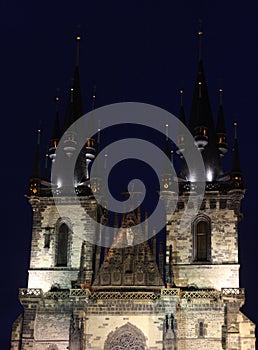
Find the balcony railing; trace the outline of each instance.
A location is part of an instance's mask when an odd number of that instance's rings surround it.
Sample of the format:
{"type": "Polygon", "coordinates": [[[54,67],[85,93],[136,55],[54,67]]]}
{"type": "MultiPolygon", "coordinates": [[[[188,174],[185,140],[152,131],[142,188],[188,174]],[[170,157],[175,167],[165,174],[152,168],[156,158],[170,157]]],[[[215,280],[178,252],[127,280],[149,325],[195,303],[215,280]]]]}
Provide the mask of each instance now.
{"type": "Polygon", "coordinates": [[[156,300],[163,296],[179,297],[182,299],[211,299],[215,300],[219,298],[227,297],[234,298],[243,298],[245,295],[245,288],[224,288],[219,291],[210,289],[204,290],[198,290],[192,291],[186,290],[182,290],[179,288],[164,288],[159,292],[150,292],[134,291],[130,292],[98,291],[92,292],[88,289],[76,289],[53,291],[43,293],[42,289],[32,288],[21,288],[19,291],[19,298],[23,299],[30,298],[39,298],[50,299],[54,300],[59,299],[65,300],[66,299],[76,299],[80,298],[93,299],[102,299],[107,300],[124,299],[128,300],[133,299],[156,300]]]}

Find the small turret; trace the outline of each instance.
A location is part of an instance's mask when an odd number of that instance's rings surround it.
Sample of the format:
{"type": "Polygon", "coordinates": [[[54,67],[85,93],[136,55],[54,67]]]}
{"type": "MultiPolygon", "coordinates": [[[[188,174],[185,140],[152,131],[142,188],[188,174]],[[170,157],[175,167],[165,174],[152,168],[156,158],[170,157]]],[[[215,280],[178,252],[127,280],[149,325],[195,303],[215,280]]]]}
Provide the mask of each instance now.
{"type": "Polygon", "coordinates": [[[225,126],[224,113],[222,99],[222,94],[223,90],[221,88],[219,89],[220,95],[220,102],[218,116],[216,128],[217,139],[218,141],[218,146],[220,154],[220,157],[222,157],[227,153],[228,149],[227,138],[225,126]]]}
{"type": "Polygon", "coordinates": [[[40,135],[41,131],[42,130],[38,129],[37,143],[34,161],[31,178],[30,179],[30,185],[29,194],[32,196],[39,196],[40,192],[40,186],[41,182],[40,175],[40,135]]]}

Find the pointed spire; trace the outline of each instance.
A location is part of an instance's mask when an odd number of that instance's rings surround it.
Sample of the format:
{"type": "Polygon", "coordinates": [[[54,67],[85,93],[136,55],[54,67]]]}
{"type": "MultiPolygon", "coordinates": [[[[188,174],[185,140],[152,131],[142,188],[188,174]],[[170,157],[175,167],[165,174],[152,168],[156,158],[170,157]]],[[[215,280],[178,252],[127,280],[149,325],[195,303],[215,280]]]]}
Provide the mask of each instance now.
{"type": "Polygon", "coordinates": [[[70,96],[65,116],[65,118],[63,126],[63,132],[64,132],[79,118],[83,115],[82,101],[81,92],[80,82],[79,65],[79,46],[81,38],[82,37],[78,36],[76,38],[77,45],[76,46],[76,61],[74,73],[73,81],[72,85],[70,89],[70,96]]]}
{"type": "Polygon", "coordinates": [[[52,140],[59,140],[60,136],[60,130],[59,113],[59,103],[60,99],[59,96],[56,96],[55,100],[56,102],[56,115],[54,123],[54,125],[52,133],[52,140]]]}
{"type": "Polygon", "coordinates": [[[202,21],[203,20],[199,19],[199,29],[198,33],[199,39],[199,61],[202,61],[202,38],[203,34],[202,25],[202,21]]]}
{"type": "MultiPolygon", "coordinates": [[[[179,131],[178,129],[178,146],[176,150],[176,153],[181,157],[183,157],[183,153],[185,149],[185,137],[184,133],[183,128],[180,127],[179,131]]],[[[182,89],[180,89],[180,105],[179,120],[185,125],[186,125],[186,121],[184,109],[183,100],[184,94],[184,90],[182,89]]]]}
{"type": "Polygon", "coordinates": [[[218,146],[220,153],[221,158],[227,152],[228,148],[226,131],[225,126],[225,122],[223,106],[223,104],[222,95],[223,91],[221,87],[219,90],[219,95],[220,99],[219,104],[219,109],[217,121],[216,130],[217,138],[218,142],[218,146]]]}
{"type": "Polygon", "coordinates": [[[170,154],[169,141],[169,125],[167,122],[165,125],[165,136],[166,134],[165,143],[165,154],[166,154],[168,158],[170,158],[170,154]]]}
{"type": "Polygon", "coordinates": [[[94,110],[96,106],[95,107],[96,103],[96,85],[94,85],[93,89],[92,100],[92,104],[91,109],[94,110]]]}
{"type": "Polygon", "coordinates": [[[74,74],[73,85],[74,90],[73,92],[74,112],[74,116],[75,120],[72,121],[74,121],[81,117],[83,114],[82,102],[81,91],[80,83],[79,66],[79,60],[80,48],[81,36],[79,35],[77,35],[76,40],[77,43],[76,48],[77,53],[76,58],[76,62],[74,74]]]}
{"type": "Polygon", "coordinates": [[[48,180],[48,160],[49,156],[47,152],[45,155],[45,164],[43,178],[44,180],[48,180]]]}
{"type": "Polygon", "coordinates": [[[186,121],[184,109],[183,99],[184,97],[184,90],[182,89],[180,89],[180,115],[179,113],[180,118],[179,118],[181,122],[185,125],[186,125],[186,121]]]}
{"type": "Polygon", "coordinates": [[[55,100],[56,104],[56,112],[55,119],[50,142],[49,151],[49,157],[53,162],[55,158],[55,153],[60,137],[60,131],[59,112],[59,96],[56,96],[55,100]]]}
{"type": "Polygon", "coordinates": [[[78,35],[76,37],[76,44],[77,42],[76,49],[76,66],[79,66],[79,62],[80,50],[80,43],[81,37],[82,36],[78,35]]]}
{"type": "Polygon", "coordinates": [[[242,173],[240,161],[240,157],[238,144],[237,131],[237,124],[238,123],[234,122],[234,140],[233,159],[231,175],[231,178],[236,181],[235,182],[238,188],[239,187],[242,185],[243,178],[242,180],[242,173]]]}
{"type": "Polygon", "coordinates": [[[38,179],[40,179],[40,141],[41,131],[42,130],[38,129],[37,134],[37,143],[35,155],[33,167],[32,174],[31,178],[38,179]]]}
{"type": "MultiPolygon", "coordinates": [[[[205,77],[202,59],[202,55],[200,54],[197,76],[194,90],[192,106],[190,115],[189,128],[195,140],[195,142],[202,154],[207,174],[212,172],[212,181],[217,180],[222,175],[222,171],[218,146],[217,137],[215,130],[209,97],[207,84],[205,77]]],[[[183,170],[184,177],[189,178],[188,170],[183,170]]],[[[199,37],[201,37],[203,32],[200,29],[199,33],[199,37]]],[[[198,169],[196,169],[196,173],[198,173],[198,169]]]]}

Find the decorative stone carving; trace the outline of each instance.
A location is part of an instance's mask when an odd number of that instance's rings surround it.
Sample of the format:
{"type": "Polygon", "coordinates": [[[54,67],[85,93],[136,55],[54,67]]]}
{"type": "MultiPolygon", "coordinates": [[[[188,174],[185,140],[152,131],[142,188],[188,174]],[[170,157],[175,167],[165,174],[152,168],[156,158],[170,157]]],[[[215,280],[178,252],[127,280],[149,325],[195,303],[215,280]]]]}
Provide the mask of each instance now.
{"type": "Polygon", "coordinates": [[[142,331],[135,326],[128,322],[128,323],[118,328],[114,331],[110,333],[109,334],[105,342],[104,346],[104,350],[148,350],[146,345],[146,341],[147,339],[144,335],[142,331]]]}

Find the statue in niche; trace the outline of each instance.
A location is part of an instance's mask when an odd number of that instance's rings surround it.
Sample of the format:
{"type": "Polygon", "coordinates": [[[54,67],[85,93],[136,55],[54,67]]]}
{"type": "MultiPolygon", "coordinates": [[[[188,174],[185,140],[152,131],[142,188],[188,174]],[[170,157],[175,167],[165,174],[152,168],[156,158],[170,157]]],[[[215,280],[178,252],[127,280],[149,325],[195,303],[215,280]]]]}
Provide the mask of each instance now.
{"type": "Polygon", "coordinates": [[[126,230],[126,235],[127,243],[130,247],[131,246],[133,245],[134,235],[133,231],[131,227],[128,227],[126,230]]]}
{"type": "Polygon", "coordinates": [[[133,271],[133,257],[131,253],[129,252],[125,259],[124,265],[125,269],[125,273],[132,273],[133,271]]]}

